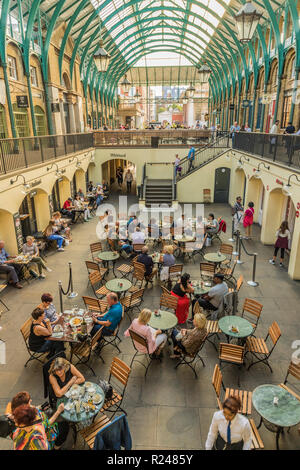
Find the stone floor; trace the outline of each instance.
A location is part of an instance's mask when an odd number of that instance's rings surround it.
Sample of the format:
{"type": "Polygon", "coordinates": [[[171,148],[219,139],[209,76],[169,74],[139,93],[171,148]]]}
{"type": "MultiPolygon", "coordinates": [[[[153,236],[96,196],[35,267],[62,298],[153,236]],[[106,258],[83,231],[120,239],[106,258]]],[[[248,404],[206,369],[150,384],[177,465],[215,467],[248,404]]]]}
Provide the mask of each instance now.
{"type": "MultiPolygon", "coordinates": [[[[169,358],[169,351],[165,349],[162,363],[155,362],[151,365],[146,381],[144,377],[144,368],[138,364],[134,365],[131,373],[124,403],[128,416],[134,449],[203,449],[212,416],[216,408],[216,400],[211,381],[213,370],[218,358],[215,350],[209,342],[204,348],[202,353],[206,366],[198,365],[198,377],[197,381],[189,368],[181,367],[177,370],[174,369],[175,361],[169,358]]],[[[19,330],[39,301],[42,292],[50,292],[54,294],[57,307],[59,306],[57,283],[61,279],[65,288],[68,272],[68,262],[72,261],[74,280],[74,289],[80,294],[74,302],[80,304],[82,295],[92,295],[92,291],[87,287],[87,277],[84,261],[89,258],[89,243],[96,241],[96,217],[88,223],[75,226],[73,233],[73,242],[61,253],[50,253],[47,259],[48,264],[53,270],[44,281],[36,280],[19,291],[8,288],[3,298],[10,308],[9,312],[3,314],[1,318],[1,337],[6,343],[6,365],[0,365],[0,412],[4,411],[6,404],[17,391],[29,390],[35,404],[44,402],[41,366],[36,362],[31,362],[25,370],[24,364],[28,356],[19,330]]],[[[255,366],[248,371],[244,368],[241,374],[241,388],[252,390],[260,384],[269,383],[278,384],[283,380],[293,352],[292,341],[300,339],[299,314],[299,306],[300,294],[299,283],[289,279],[286,268],[281,269],[268,263],[273,247],[264,246],[258,241],[259,227],[254,227],[255,240],[246,242],[249,252],[258,252],[257,279],[260,285],[256,288],[248,286],[245,281],[240,293],[239,310],[245,297],[253,298],[263,303],[264,307],[257,331],[257,336],[265,336],[269,325],[275,320],[280,324],[282,335],[271,359],[273,374],[263,365],[255,366]]],[[[98,377],[107,378],[109,365],[116,352],[108,346],[103,354],[105,365],[97,358],[93,358],[92,364],[98,377]]],[[[300,449],[300,437],[295,426],[289,434],[285,433],[280,439],[280,449],[300,449]]],[[[144,307],[153,308],[159,305],[160,289],[157,284],[145,293],[144,307]]],[[[226,205],[205,206],[205,214],[213,210],[217,216],[222,215],[227,221],[230,228],[230,207],[226,205]]],[[[122,339],[120,358],[129,364],[134,351],[130,339],[122,339]]],[[[237,274],[243,274],[246,282],[251,278],[252,260],[243,253],[242,258],[245,262],[237,267],[237,274]]],[[[262,426],[260,432],[266,449],[275,449],[275,436],[262,426]]],[[[225,385],[237,386],[235,367],[227,366],[223,372],[225,385]]],[[[190,262],[183,269],[194,277],[199,276],[199,262],[196,257],[196,263],[190,262]]],[[[0,439],[0,449],[10,449],[12,444],[9,440],[0,439]]],[[[82,365],[81,369],[87,379],[94,379],[89,370],[82,365]]],[[[126,317],[122,327],[123,332],[129,325],[129,321],[126,317]]],[[[230,236],[228,232],[222,237],[226,242],[230,236]]],[[[258,417],[254,410],[253,417],[258,423],[258,417]]],[[[72,447],[71,438],[65,447],[72,447]]],[[[70,302],[65,300],[65,307],[70,306],[70,302]]],[[[217,244],[208,250],[215,251],[217,244]]],[[[134,204],[135,198],[131,196],[130,200],[134,204]]]]}

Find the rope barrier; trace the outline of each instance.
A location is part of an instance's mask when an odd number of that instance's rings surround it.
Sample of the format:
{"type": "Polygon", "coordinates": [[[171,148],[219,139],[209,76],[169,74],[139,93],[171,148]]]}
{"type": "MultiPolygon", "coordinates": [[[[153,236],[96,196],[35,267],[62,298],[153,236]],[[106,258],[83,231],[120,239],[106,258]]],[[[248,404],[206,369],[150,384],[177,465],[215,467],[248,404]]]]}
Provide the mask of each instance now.
{"type": "Polygon", "coordinates": [[[73,298],[77,297],[78,293],[74,292],[73,289],[73,283],[72,268],[72,264],[73,263],[69,262],[69,277],[67,290],[65,292],[62,286],[62,281],[60,280],[59,279],[58,284],[60,303],[60,309],[62,313],[63,311],[63,296],[68,296],[68,298],[73,298]]]}

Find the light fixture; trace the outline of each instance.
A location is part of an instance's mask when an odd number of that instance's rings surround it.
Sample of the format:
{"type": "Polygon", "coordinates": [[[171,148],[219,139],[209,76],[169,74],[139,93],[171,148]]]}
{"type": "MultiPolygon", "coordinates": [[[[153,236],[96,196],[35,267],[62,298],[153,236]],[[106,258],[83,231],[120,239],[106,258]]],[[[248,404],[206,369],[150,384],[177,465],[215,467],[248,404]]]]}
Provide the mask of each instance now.
{"type": "Polygon", "coordinates": [[[251,40],[253,36],[262,14],[257,11],[255,6],[248,0],[242,7],[236,15],[234,15],[236,22],[238,32],[237,37],[241,43],[247,43],[251,40]]]}
{"type": "Polygon", "coordinates": [[[110,61],[110,57],[111,57],[104,48],[103,46],[104,44],[103,40],[101,36],[101,28],[100,31],[100,37],[99,46],[97,50],[94,54],[93,56],[98,72],[105,73],[108,69],[108,68],[110,61]]]}
{"type": "Polygon", "coordinates": [[[138,103],[139,102],[142,95],[137,91],[139,90],[137,90],[134,96],[136,103],[138,103]]]}
{"type": "Polygon", "coordinates": [[[290,190],[291,187],[290,180],[293,176],[295,176],[297,181],[300,182],[300,180],[296,174],[291,174],[288,179],[288,180],[287,184],[283,186],[282,191],[286,196],[291,196],[292,194],[290,190]]]}
{"type": "Polygon", "coordinates": [[[186,90],[186,95],[188,99],[192,98],[193,97],[196,90],[194,86],[193,86],[191,82],[190,85],[186,90]]]}
{"type": "Polygon", "coordinates": [[[199,79],[200,83],[204,83],[208,82],[211,72],[210,68],[208,66],[204,65],[203,65],[198,69],[199,79]]]}
{"type": "Polygon", "coordinates": [[[187,104],[188,102],[188,98],[185,91],[183,98],[182,99],[183,104],[187,104]]]}
{"type": "Polygon", "coordinates": [[[50,167],[47,167],[47,171],[49,171],[53,168],[54,164],[56,167],[56,171],[60,171],[59,170],[57,163],[53,163],[50,167]]]}
{"type": "Polygon", "coordinates": [[[264,162],[260,162],[258,166],[255,170],[254,178],[260,178],[261,174],[260,166],[262,165],[268,170],[270,170],[270,166],[265,164],[264,162]]]}
{"type": "Polygon", "coordinates": [[[128,93],[131,85],[131,82],[127,79],[127,75],[125,73],[124,79],[121,83],[121,85],[124,89],[124,92],[127,93],[128,93]]]}

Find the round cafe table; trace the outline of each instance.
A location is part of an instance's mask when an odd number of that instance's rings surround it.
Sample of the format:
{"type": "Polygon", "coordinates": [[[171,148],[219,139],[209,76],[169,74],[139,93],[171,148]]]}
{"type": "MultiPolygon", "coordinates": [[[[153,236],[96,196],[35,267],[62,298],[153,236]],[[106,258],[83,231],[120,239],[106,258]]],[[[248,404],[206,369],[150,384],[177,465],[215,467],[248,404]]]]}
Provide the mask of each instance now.
{"type": "Polygon", "coordinates": [[[178,321],[176,315],[168,311],[165,311],[161,310],[158,312],[162,315],[160,316],[155,316],[153,311],[151,317],[148,323],[149,326],[155,329],[159,329],[163,331],[169,330],[173,328],[177,325],[178,321]]]}
{"type": "Polygon", "coordinates": [[[194,236],[190,236],[186,235],[187,236],[180,235],[176,235],[174,238],[180,243],[182,243],[191,242],[195,240],[195,237],[194,236]]]}
{"type": "Polygon", "coordinates": [[[112,262],[114,276],[115,274],[114,269],[116,260],[120,257],[119,253],[116,253],[112,251],[101,251],[103,252],[99,252],[97,255],[98,258],[103,261],[104,265],[106,265],[108,269],[108,273],[110,268],[109,266],[109,262],[112,262]]]}
{"type": "Polygon", "coordinates": [[[252,334],[254,330],[250,322],[243,318],[235,315],[225,316],[218,321],[219,327],[226,336],[229,343],[229,338],[238,338],[238,343],[242,345],[245,342],[246,338],[252,334]],[[235,326],[238,328],[238,332],[232,332],[230,328],[231,326],[235,326]]]}
{"type": "Polygon", "coordinates": [[[198,297],[199,296],[203,295],[207,293],[208,293],[211,288],[211,286],[205,286],[203,282],[203,286],[195,285],[194,286],[195,282],[199,283],[197,282],[199,281],[192,281],[192,284],[191,284],[194,290],[194,291],[193,295],[198,297]]]}
{"type": "Polygon", "coordinates": [[[258,427],[259,428],[263,422],[266,428],[270,431],[276,433],[276,449],[279,450],[279,437],[284,431],[284,427],[288,428],[297,425],[300,421],[300,401],[286,390],[278,385],[268,384],[264,385],[261,385],[255,388],[252,394],[252,402],[255,409],[261,417],[258,427]],[[273,403],[274,397],[278,397],[278,403],[277,405],[273,403]]]}
{"type": "Polygon", "coordinates": [[[226,256],[223,254],[218,255],[218,253],[208,253],[204,255],[204,257],[205,261],[214,263],[219,264],[226,260],[226,256]]]}
{"type": "Polygon", "coordinates": [[[119,298],[121,294],[125,292],[132,287],[132,283],[127,279],[123,278],[115,278],[117,279],[113,279],[106,282],[106,288],[111,291],[117,293],[117,294],[119,298]],[[123,285],[121,286],[120,287],[120,282],[123,285]]]}

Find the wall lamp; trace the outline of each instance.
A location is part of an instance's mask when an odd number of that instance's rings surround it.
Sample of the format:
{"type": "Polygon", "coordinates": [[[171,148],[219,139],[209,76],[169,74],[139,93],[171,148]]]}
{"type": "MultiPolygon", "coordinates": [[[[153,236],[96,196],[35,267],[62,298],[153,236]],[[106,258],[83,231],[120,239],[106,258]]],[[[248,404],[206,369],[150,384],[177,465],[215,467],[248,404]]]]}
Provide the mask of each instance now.
{"type": "Polygon", "coordinates": [[[270,166],[265,164],[264,162],[260,162],[258,165],[257,169],[255,169],[255,172],[254,177],[256,178],[260,178],[261,174],[260,166],[262,165],[268,170],[270,170],[270,166]]]}
{"type": "Polygon", "coordinates": [[[79,168],[81,167],[81,163],[78,158],[79,157],[74,157],[68,161],[70,162],[68,163],[72,163],[75,159],[76,161],[76,167],[79,168]]]}
{"type": "Polygon", "coordinates": [[[288,181],[286,185],[284,185],[282,189],[283,193],[287,196],[291,196],[292,194],[290,190],[291,186],[290,181],[293,176],[297,178],[295,179],[299,182],[300,182],[300,178],[296,175],[298,174],[291,174],[288,179],[288,181]]]}
{"type": "Polygon", "coordinates": [[[22,174],[18,174],[20,175],[17,175],[15,179],[12,178],[10,181],[10,183],[11,185],[18,181],[19,178],[23,178],[23,185],[26,185],[26,181],[24,176],[22,174]]]}
{"type": "Polygon", "coordinates": [[[243,163],[242,158],[246,159],[244,160],[248,162],[250,161],[250,158],[248,158],[244,155],[241,155],[239,160],[238,163],[238,168],[242,168],[243,167],[243,163]]]}

